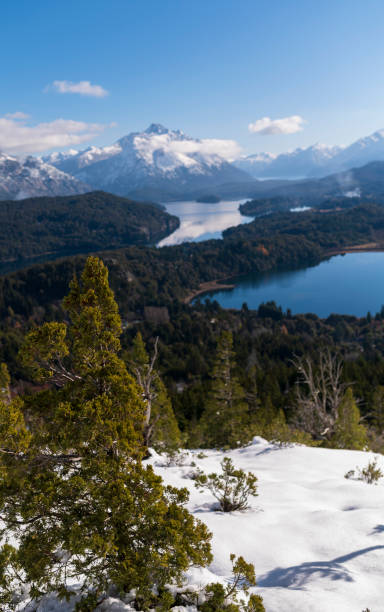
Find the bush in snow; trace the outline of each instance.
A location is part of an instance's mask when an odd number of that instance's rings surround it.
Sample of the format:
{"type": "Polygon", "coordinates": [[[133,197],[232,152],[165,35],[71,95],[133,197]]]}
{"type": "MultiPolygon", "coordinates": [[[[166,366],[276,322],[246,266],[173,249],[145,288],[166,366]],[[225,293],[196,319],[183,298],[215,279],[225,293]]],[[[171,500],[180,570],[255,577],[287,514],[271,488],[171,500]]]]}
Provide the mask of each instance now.
{"type": "Polygon", "coordinates": [[[365,481],[369,484],[375,483],[384,476],[384,474],[381,469],[377,465],[377,458],[368,463],[365,468],[356,468],[356,470],[351,470],[346,473],[344,477],[347,479],[351,479],[355,477],[359,480],[365,481]]]}
{"type": "Polygon", "coordinates": [[[221,463],[222,473],[218,474],[214,473],[207,475],[201,471],[195,480],[195,486],[200,489],[208,489],[218,501],[223,512],[230,512],[236,510],[244,510],[249,507],[248,500],[250,496],[257,496],[257,477],[250,472],[248,473],[240,469],[236,469],[231,459],[226,456],[221,463]]]}
{"type": "Polygon", "coordinates": [[[232,565],[232,571],[233,577],[231,583],[226,586],[220,583],[212,583],[206,586],[203,592],[203,603],[198,603],[201,599],[201,593],[195,593],[185,592],[181,594],[183,604],[191,604],[196,606],[198,611],[205,612],[265,612],[262,598],[257,595],[252,595],[247,599],[240,598],[242,594],[248,595],[249,588],[256,585],[256,580],[254,566],[246,561],[241,556],[236,559],[235,555],[231,554],[230,558],[232,565]]]}
{"type": "Polygon", "coordinates": [[[377,458],[373,459],[366,467],[359,470],[358,473],[358,479],[366,482],[370,484],[376,483],[384,475],[381,469],[377,465],[377,458]]]}
{"type": "Polygon", "coordinates": [[[344,476],[344,478],[349,479],[350,479],[354,478],[355,474],[355,470],[349,470],[344,476]]]}

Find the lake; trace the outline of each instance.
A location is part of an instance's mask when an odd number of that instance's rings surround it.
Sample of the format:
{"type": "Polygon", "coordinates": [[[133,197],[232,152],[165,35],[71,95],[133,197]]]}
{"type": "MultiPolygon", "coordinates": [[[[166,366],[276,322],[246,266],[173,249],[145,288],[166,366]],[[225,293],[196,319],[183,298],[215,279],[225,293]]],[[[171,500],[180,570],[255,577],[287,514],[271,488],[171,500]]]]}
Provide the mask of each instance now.
{"type": "Polygon", "coordinates": [[[217,300],[222,307],[239,309],[245,301],[251,309],[256,309],[261,303],[273,300],[285,310],[289,308],[293,314],[312,312],[321,317],[326,317],[333,313],[365,316],[369,310],[373,314],[379,311],[384,303],[384,252],[368,252],[366,253],[354,253],[335,256],[313,267],[263,274],[255,274],[235,279],[236,286],[233,290],[217,291],[199,297],[203,301],[205,297],[217,300]]]}
{"type": "Polygon", "coordinates": [[[185,242],[197,242],[214,238],[215,239],[222,238],[222,232],[229,227],[235,226],[252,221],[253,217],[243,216],[238,209],[240,204],[246,201],[246,199],[231,201],[223,201],[215,204],[199,203],[194,201],[178,202],[174,202],[165,204],[166,209],[170,214],[175,215],[180,218],[180,227],[172,234],[161,241],[157,246],[163,246],[179,244],[185,242]]]}

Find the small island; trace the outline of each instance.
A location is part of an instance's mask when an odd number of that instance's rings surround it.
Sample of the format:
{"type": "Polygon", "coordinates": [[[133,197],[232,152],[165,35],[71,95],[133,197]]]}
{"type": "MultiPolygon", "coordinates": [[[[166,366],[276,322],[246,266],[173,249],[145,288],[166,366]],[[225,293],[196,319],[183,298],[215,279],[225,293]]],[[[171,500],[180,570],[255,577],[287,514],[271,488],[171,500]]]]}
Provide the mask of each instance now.
{"type": "Polygon", "coordinates": [[[217,196],[212,194],[207,194],[209,195],[204,195],[197,198],[196,201],[196,202],[201,203],[205,203],[212,204],[219,203],[221,200],[221,198],[217,196]]]}

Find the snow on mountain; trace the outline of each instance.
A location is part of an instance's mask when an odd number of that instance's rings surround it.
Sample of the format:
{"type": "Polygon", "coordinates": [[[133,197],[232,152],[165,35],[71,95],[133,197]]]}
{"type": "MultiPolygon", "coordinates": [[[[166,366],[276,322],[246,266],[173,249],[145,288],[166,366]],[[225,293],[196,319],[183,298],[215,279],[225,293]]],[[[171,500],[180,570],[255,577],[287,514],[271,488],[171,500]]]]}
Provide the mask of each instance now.
{"type": "Polygon", "coordinates": [[[40,196],[68,195],[76,193],[84,193],[90,190],[89,187],[75,178],[42,161],[41,159],[29,156],[22,160],[0,153],[0,199],[21,199],[29,197],[40,196]]]}
{"type": "Polygon", "coordinates": [[[384,130],[380,130],[368,136],[360,139],[348,146],[330,146],[318,144],[305,148],[299,148],[293,151],[277,155],[262,153],[241,158],[235,162],[238,167],[248,172],[255,178],[287,178],[291,179],[317,177],[321,177],[353,168],[362,166],[373,161],[384,161],[384,130]]]}
{"type": "Polygon", "coordinates": [[[60,169],[70,173],[78,179],[89,184],[94,188],[112,192],[121,195],[127,195],[140,191],[151,190],[175,195],[198,189],[204,189],[227,182],[236,182],[249,180],[250,176],[230,163],[239,153],[238,146],[232,141],[209,139],[198,140],[189,137],[179,130],[169,130],[159,124],[152,124],[143,132],[134,132],[120,139],[113,145],[99,149],[94,147],[62,159],[51,156],[45,159],[60,169]]]}
{"type": "MultiPolygon", "coordinates": [[[[231,577],[229,555],[233,553],[254,564],[258,585],[250,591],[262,595],[267,612],[361,612],[367,608],[375,612],[383,611],[384,533],[383,517],[384,495],[384,480],[376,485],[370,485],[358,480],[343,478],[348,471],[365,467],[375,456],[368,452],[314,448],[297,445],[279,446],[257,437],[249,446],[226,452],[205,450],[203,459],[198,451],[185,451],[185,461],[173,465],[153,451],[149,462],[168,485],[179,487],[187,487],[190,493],[189,509],[195,517],[205,522],[213,534],[212,546],[214,558],[210,568],[190,570],[185,577],[190,590],[200,590],[210,582],[227,582],[231,577]],[[258,497],[250,499],[250,508],[242,512],[225,513],[218,511],[213,496],[208,492],[200,493],[194,486],[193,473],[199,468],[206,473],[220,472],[220,463],[224,457],[231,457],[236,467],[253,472],[258,476],[258,497]]],[[[52,595],[44,598],[37,610],[55,612],[71,612],[75,601],[60,602],[52,595]]],[[[110,597],[96,609],[100,612],[134,612],[129,603],[110,597]]],[[[195,606],[178,606],[178,612],[195,612],[195,606]]],[[[378,466],[384,470],[384,456],[378,455],[378,466]]],[[[30,612],[37,608],[30,604],[21,611],[30,612]]]]}
{"type": "Polygon", "coordinates": [[[344,148],[335,146],[329,146],[318,143],[307,148],[298,148],[293,151],[280,154],[262,153],[245,157],[238,160],[235,163],[238,167],[248,172],[256,178],[285,178],[294,179],[313,176],[311,175],[325,175],[331,173],[325,169],[329,167],[331,160],[341,152],[344,148]]]}
{"type": "Polygon", "coordinates": [[[362,166],[373,161],[384,161],[384,130],[380,130],[368,136],[360,139],[353,143],[349,146],[344,148],[332,161],[332,171],[336,171],[349,169],[353,167],[362,166]]]}
{"type": "Polygon", "coordinates": [[[113,145],[104,147],[99,147],[91,146],[82,151],[72,150],[65,152],[56,152],[42,158],[44,162],[52,165],[62,171],[73,175],[79,172],[79,170],[94,163],[108,158],[120,152],[120,147],[117,143],[113,145]]]}

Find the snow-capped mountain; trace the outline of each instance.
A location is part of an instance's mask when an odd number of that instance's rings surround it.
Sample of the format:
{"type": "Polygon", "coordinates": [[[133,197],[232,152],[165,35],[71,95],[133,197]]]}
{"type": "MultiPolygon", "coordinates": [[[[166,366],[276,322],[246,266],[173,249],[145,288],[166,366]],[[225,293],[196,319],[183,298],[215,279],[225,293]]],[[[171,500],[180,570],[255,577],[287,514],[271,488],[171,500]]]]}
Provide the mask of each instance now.
{"type": "Polygon", "coordinates": [[[75,178],[42,161],[41,159],[30,156],[22,160],[0,153],[0,199],[20,199],[37,196],[45,196],[68,195],[90,191],[89,187],[75,178]]]}
{"type": "Polygon", "coordinates": [[[60,170],[69,174],[75,174],[85,167],[108,158],[120,152],[121,148],[118,143],[110,146],[100,147],[91,146],[81,152],[73,149],[65,152],[56,152],[42,158],[44,162],[54,166],[60,170]]]}
{"type": "Polygon", "coordinates": [[[176,197],[201,189],[212,188],[216,185],[231,182],[249,181],[249,175],[229,162],[221,155],[217,153],[219,142],[211,140],[199,140],[188,137],[180,130],[170,130],[158,124],[152,124],[143,132],[134,132],[118,140],[114,145],[102,148],[93,147],[80,152],[71,152],[63,156],[55,154],[44,159],[59,169],[72,174],[79,180],[91,185],[94,189],[100,189],[121,195],[140,196],[145,197],[151,193],[156,194],[156,199],[176,197]]]}
{"type": "Polygon", "coordinates": [[[353,168],[362,166],[373,161],[384,161],[384,130],[380,130],[368,136],[360,139],[348,146],[330,146],[318,144],[305,148],[299,148],[293,151],[277,155],[266,153],[252,155],[238,159],[235,163],[238,167],[248,172],[255,178],[282,178],[293,179],[315,177],[321,177],[353,168]]]}

